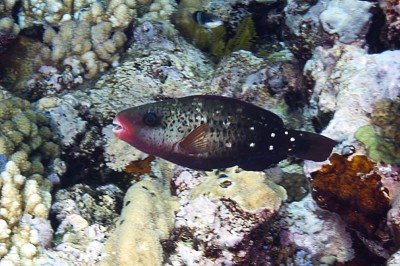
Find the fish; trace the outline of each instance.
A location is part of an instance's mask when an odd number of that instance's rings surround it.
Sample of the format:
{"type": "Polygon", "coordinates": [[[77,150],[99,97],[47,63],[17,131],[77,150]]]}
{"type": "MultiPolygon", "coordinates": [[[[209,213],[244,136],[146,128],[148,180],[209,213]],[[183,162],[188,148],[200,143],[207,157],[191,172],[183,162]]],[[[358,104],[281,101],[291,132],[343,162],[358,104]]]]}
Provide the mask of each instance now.
{"type": "Polygon", "coordinates": [[[210,29],[215,28],[223,24],[223,21],[217,16],[211,13],[206,12],[202,11],[195,11],[194,13],[193,11],[192,17],[195,22],[201,26],[207,29],[210,29]]]}
{"type": "Polygon", "coordinates": [[[327,159],[337,142],[334,140],[319,134],[286,128],[281,118],[277,115],[258,106],[233,98],[211,95],[195,95],[174,99],[170,99],[129,108],[118,113],[113,120],[114,127],[113,131],[116,136],[136,148],[150,155],[157,156],[174,163],[192,169],[210,171],[214,169],[224,169],[236,165],[245,170],[260,171],[266,169],[291,156],[306,160],[323,161],[327,159]]]}

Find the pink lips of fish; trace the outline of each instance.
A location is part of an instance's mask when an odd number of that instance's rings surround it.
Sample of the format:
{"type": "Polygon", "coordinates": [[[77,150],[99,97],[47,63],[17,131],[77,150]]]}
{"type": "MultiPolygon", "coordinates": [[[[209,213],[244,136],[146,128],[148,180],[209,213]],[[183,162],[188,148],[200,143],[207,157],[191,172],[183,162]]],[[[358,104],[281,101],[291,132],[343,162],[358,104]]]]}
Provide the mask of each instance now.
{"type": "Polygon", "coordinates": [[[135,108],[132,108],[122,111],[114,118],[113,123],[115,126],[113,129],[114,134],[120,139],[128,143],[134,147],[146,153],[153,154],[158,154],[160,146],[157,142],[157,138],[151,137],[153,131],[146,130],[145,126],[143,122],[143,116],[142,112],[135,108]]]}
{"type": "Polygon", "coordinates": [[[123,113],[120,113],[114,118],[113,123],[115,126],[112,130],[116,137],[117,137],[122,140],[131,144],[132,145],[131,141],[135,138],[134,137],[135,130],[133,126],[132,127],[133,123],[126,123],[123,113]]]}

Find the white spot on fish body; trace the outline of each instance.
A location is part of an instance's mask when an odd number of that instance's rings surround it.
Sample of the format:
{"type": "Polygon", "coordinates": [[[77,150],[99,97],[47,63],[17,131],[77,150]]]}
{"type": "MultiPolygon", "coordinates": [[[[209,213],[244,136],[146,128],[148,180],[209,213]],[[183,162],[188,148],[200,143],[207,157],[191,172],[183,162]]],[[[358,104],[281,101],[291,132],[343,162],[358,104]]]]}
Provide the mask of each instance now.
{"type": "Polygon", "coordinates": [[[231,142],[227,142],[226,144],[225,142],[225,147],[230,148],[232,147],[232,143],[231,142]]]}
{"type": "Polygon", "coordinates": [[[273,150],[273,145],[270,145],[269,148],[269,150],[273,150]]]}
{"type": "Polygon", "coordinates": [[[249,147],[250,146],[251,147],[255,147],[255,143],[254,142],[250,143],[249,147]]]}
{"type": "Polygon", "coordinates": [[[255,128],[253,126],[249,128],[251,131],[254,131],[255,128]]]}
{"type": "Polygon", "coordinates": [[[295,140],[294,136],[293,138],[292,136],[290,139],[291,142],[294,142],[295,140]]]}
{"type": "Polygon", "coordinates": [[[277,135],[275,133],[271,133],[271,137],[273,138],[277,135]]]}
{"type": "Polygon", "coordinates": [[[287,135],[288,135],[288,131],[285,131],[284,134],[287,135]]]}

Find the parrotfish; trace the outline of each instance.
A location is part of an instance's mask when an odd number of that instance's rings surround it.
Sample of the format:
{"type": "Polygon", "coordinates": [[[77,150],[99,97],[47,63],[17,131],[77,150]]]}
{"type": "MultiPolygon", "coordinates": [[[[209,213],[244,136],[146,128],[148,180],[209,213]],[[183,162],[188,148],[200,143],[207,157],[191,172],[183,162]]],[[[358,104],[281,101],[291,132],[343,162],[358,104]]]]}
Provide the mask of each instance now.
{"type": "Polygon", "coordinates": [[[236,99],[226,97],[209,95],[197,95],[146,104],[124,110],[117,114],[113,122],[116,126],[113,130],[117,137],[144,152],[148,154],[160,157],[179,165],[198,170],[207,170],[228,168],[236,165],[245,170],[259,171],[270,167],[289,156],[297,157],[305,160],[324,161],[331,153],[337,142],[327,137],[314,133],[286,128],[281,118],[277,115],[258,106],[236,99]]]}

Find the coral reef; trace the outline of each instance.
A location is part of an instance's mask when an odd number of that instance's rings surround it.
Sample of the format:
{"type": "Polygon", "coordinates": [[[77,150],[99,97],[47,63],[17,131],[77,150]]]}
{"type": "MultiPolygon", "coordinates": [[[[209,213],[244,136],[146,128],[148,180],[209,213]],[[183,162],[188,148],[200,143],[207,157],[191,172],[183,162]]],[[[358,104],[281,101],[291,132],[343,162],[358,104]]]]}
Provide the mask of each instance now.
{"type": "Polygon", "coordinates": [[[112,224],[114,219],[117,218],[117,214],[122,203],[123,193],[117,186],[111,184],[97,187],[94,189],[86,185],[78,184],[70,188],[58,190],[55,196],[54,202],[51,207],[52,213],[60,223],[63,223],[67,216],[72,215],[79,215],[86,220],[88,224],[99,224],[103,226],[108,226],[112,224]]]}
{"type": "Polygon", "coordinates": [[[93,26],[88,21],[77,21],[69,20],[61,23],[57,32],[51,27],[47,27],[44,33],[43,39],[46,46],[41,50],[37,59],[37,65],[52,65],[60,68],[68,64],[72,68],[72,72],[76,75],[81,75],[88,79],[96,77],[99,73],[104,71],[109,65],[117,65],[119,61],[121,52],[127,36],[120,30],[113,29],[112,22],[100,22],[93,26]]]}
{"type": "MultiPolygon", "coordinates": [[[[127,39],[124,31],[142,14],[142,20],[164,21],[174,11],[174,5],[171,1],[161,0],[150,1],[144,0],[137,1],[133,0],[86,1],[34,0],[24,0],[19,15],[19,27],[34,32],[36,25],[42,25],[44,32],[40,45],[39,52],[21,57],[28,58],[33,62],[29,77],[18,78],[20,84],[16,88],[29,90],[42,95],[54,94],[62,89],[70,89],[79,85],[85,80],[90,80],[95,78],[109,67],[118,65],[127,39]]],[[[0,50],[5,49],[8,42],[12,41],[19,29],[10,18],[3,18],[0,22],[0,50]]],[[[22,54],[18,49],[14,49],[7,61],[13,62],[12,58],[22,54]]],[[[17,71],[24,65],[16,64],[12,70],[17,71]]],[[[30,33],[36,38],[39,33],[30,33]]]]}
{"type": "MultiPolygon", "coordinates": [[[[260,248],[259,241],[264,241],[253,235],[257,228],[267,223],[277,212],[281,205],[282,201],[286,199],[286,193],[284,189],[265,178],[265,173],[259,172],[240,171],[234,167],[223,172],[217,171],[209,173],[205,176],[195,172],[182,171],[173,179],[177,190],[176,190],[181,206],[177,214],[175,225],[176,250],[171,257],[173,261],[179,261],[185,264],[197,264],[204,265],[212,263],[220,265],[229,264],[233,261],[239,262],[252,261],[251,254],[260,248]]],[[[261,251],[264,262],[268,262],[270,257],[261,251]]]]}
{"type": "Polygon", "coordinates": [[[142,14],[146,11],[156,9],[155,4],[160,8],[164,7],[166,10],[163,12],[157,11],[162,14],[167,13],[170,8],[169,2],[160,0],[150,1],[152,0],[141,0],[137,1],[127,0],[108,0],[100,2],[98,1],[80,1],[70,0],[66,1],[56,0],[24,0],[22,6],[22,10],[19,16],[23,28],[31,27],[34,24],[42,23],[43,24],[55,25],[72,19],[79,20],[84,20],[94,25],[102,21],[112,23],[113,28],[126,28],[138,14],[138,9],[142,14]]]}
{"type": "Polygon", "coordinates": [[[98,265],[104,246],[108,230],[113,226],[122,202],[123,193],[119,188],[114,185],[99,186],[94,189],[86,185],[79,184],[70,188],[57,191],[54,201],[51,207],[52,214],[58,222],[54,236],[52,249],[46,251],[47,258],[41,263],[49,263],[53,265],[63,265],[68,264],[73,261],[79,265],[98,265]]]}
{"type": "Polygon", "coordinates": [[[386,40],[388,47],[394,49],[399,49],[400,45],[399,39],[400,37],[400,14],[399,5],[398,1],[394,0],[379,0],[379,5],[382,10],[385,16],[385,28],[382,35],[385,35],[382,37],[386,40]]]}
{"type": "Polygon", "coordinates": [[[0,265],[315,265],[398,265],[400,240],[399,123],[400,70],[398,1],[326,0],[200,0],[0,0],[0,265]],[[320,132],[338,141],[337,152],[327,161],[318,163],[290,158],[263,172],[248,172],[235,168],[205,173],[183,168],[143,153],[114,137],[111,124],[115,114],[122,109],[154,101],[195,94],[212,94],[236,97],[272,111],[293,127],[320,132]],[[223,19],[223,26],[207,30],[191,17],[195,11],[211,13],[223,19]]]}
{"type": "Polygon", "coordinates": [[[400,108],[399,101],[384,100],[376,103],[371,114],[371,121],[374,126],[367,125],[359,128],[355,135],[358,140],[364,144],[368,152],[369,157],[376,161],[381,161],[387,163],[391,163],[400,164],[400,148],[398,144],[400,140],[400,135],[397,129],[400,127],[400,108]]]}
{"type": "Polygon", "coordinates": [[[0,255],[1,263],[5,265],[37,265],[37,261],[43,258],[42,248],[49,247],[53,236],[53,231],[49,221],[47,220],[51,202],[51,183],[42,176],[38,174],[34,174],[28,177],[21,175],[21,172],[16,163],[12,161],[8,161],[3,172],[0,175],[0,188],[1,192],[0,211],[0,225],[1,229],[0,240],[0,255]]]}
{"type": "Polygon", "coordinates": [[[110,265],[116,263],[119,265],[162,265],[163,257],[162,247],[160,241],[168,239],[173,226],[175,217],[174,212],[178,206],[175,198],[162,186],[151,180],[143,180],[134,184],[125,194],[122,212],[114,232],[106,242],[105,253],[102,258],[101,265],[110,265]]]}
{"type": "Polygon", "coordinates": [[[380,162],[400,164],[400,149],[399,145],[381,136],[376,132],[372,126],[368,125],[359,128],[355,134],[355,138],[359,141],[364,144],[365,147],[368,152],[368,156],[372,159],[380,162]]]}
{"type": "Polygon", "coordinates": [[[3,17],[1,18],[0,19],[0,54],[5,52],[8,47],[15,42],[20,30],[17,24],[16,25],[10,17],[3,17]]]}
{"type": "Polygon", "coordinates": [[[369,10],[373,4],[363,1],[355,1],[349,0],[339,1],[312,1],[290,0],[284,9],[285,13],[285,23],[287,27],[284,32],[290,49],[298,58],[309,59],[314,49],[319,46],[332,46],[336,40],[343,43],[347,43],[358,42],[365,43],[364,38],[368,30],[369,20],[371,16],[369,10]]]}
{"type": "Polygon", "coordinates": [[[367,27],[372,14],[368,13],[373,4],[365,1],[333,0],[328,2],[326,9],[321,13],[319,18],[321,22],[323,29],[330,34],[338,34],[338,40],[343,43],[349,43],[354,42],[362,37],[361,35],[365,35],[367,31],[367,27]]]}
{"type": "Polygon", "coordinates": [[[285,208],[281,214],[283,216],[282,223],[281,241],[283,246],[289,246],[294,245],[296,249],[306,250],[312,257],[316,259],[316,264],[326,264],[331,265],[335,262],[346,262],[350,260],[354,257],[354,251],[352,248],[352,240],[348,231],[344,223],[337,214],[319,208],[316,203],[312,199],[310,195],[298,202],[292,202],[285,208]]]}
{"type": "Polygon", "coordinates": [[[15,162],[23,175],[44,174],[44,164],[60,156],[59,146],[54,142],[53,138],[47,117],[33,109],[28,101],[15,97],[10,97],[0,91],[0,120],[1,124],[0,137],[0,154],[5,154],[8,159],[15,162]]]}
{"type": "Polygon", "coordinates": [[[88,99],[92,104],[91,112],[102,121],[112,118],[114,114],[123,109],[151,101],[155,99],[169,97],[177,97],[189,94],[204,93],[205,89],[202,87],[212,70],[212,65],[208,64],[210,61],[206,59],[204,55],[190,45],[181,38],[175,38],[175,42],[170,41],[167,33],[162,32],[162,24],[145,22],[136,27],[134,34],[135,41],[133,45],[127,52],[126,59],[122,62],[120,66],[116,67],[109,73],[102,76],[95,85],[95,89],[90,90],[88,99]]]}
{"type": "Polygon", "coordinates": [[[280,56],[271,55],[266,58],[259,57],[248,51],[241,50],[224,57],[218,65],[214,72],[213,78],[209,82],[210,92],[216,94],[238,98],[252,103],[278,114],[286,122],[290,122],[291,126],[295,128],[301,128],[304,124],[303,118],[300,113],[291,113],[292,116],[288,116],[292,108],[297,109],[302,100],[298,100],[292,101],[288,95],[295,95],[301,99],[306,93],[306,87],[298,71],[298,62],[288,50],[284,50],[280,52],[280,56]],[[279,75],[284,72],[286,75],[279,75]]]}
{"type": "Polygon", "coordinates": [[[357,147],[360,145],[355,142],[354,134],[360,127],[371,124],[369,116],[373,111],[376,104],[384,100],[395,101],[400,94],[400,89],[396,82],[400,77],[398,69],[400,69],[400,55],[399,51],[388,51],[378,54],[367,54],[365,50],[352,46],[337,44],[332,49],[317,48],[312,59],[307,62],[304,69],[306,75],[315,82],[313,93],[310,100],[312,111],[317,118],[320,113],[334,113],[333,117],[329,124],[323,133],[340,141],[344,141],[343,144],[352,144],[357,147]]]}
{"type": "Polygon", "coordinates": [[[396,200],[399,186],[398,179],[398,172],[389,166],[377,165],[371,161],[364,155],[354,155],[350,158],[334,153],[329,159],[331,164],[324,164],[320,170],[311,173],[311,179],[312,195],[317,204],[322,208],[329,210],[338,214],[341,218],[346,223],[347,227],[356,233],[352,238],[358,238],[365,246],[369,251],[377,256],[387,259],[391,253],[397,249],[396,238],[391,234],[397,234],[398,230],[397,221],[397,203],[395,208],[391,209],[396,200]]]}
{"type": "Polygon", "coordinates": [[[38,41],[20,34],[14,44],[8,47],[7,52],[0,54],[0,71],[1,75],[0,80],[2,85],[3,83],[7,88],[19,90],[24,90],[27,86],[27,81],[32,78],[37,66],[35,64],[34,59],[37,55],[40,50],[44,45],[38,41]]]}
{"type": "Polygon", "coordinates": [[[349,160],[344,156],[334,153],[329,159],[331,164],[325,165],[318,171],[311,173],[311,178],[312,194],[314,199],[320,207],[338,213],[347,224],[351,228],[358,230],[367,235],[373,235],[379,227],[390,207],[390,199],[387,190],[383,188],[381,180],[382,176],[372,171],[374,167],[373,162],[368,160],[367,156],[359,155],[355,155],[349,160]],[[357,191],[356,195],[353,191],[357,191]]]}
{"type": "Polygon", "coordinates": [[[284,187],[287,193],[287,198],[286,202],[301,201],[309,192],[309,184],[307,179],[303,172],[303,167],[297,164],[290,164],[289,160],[284,160],[278,164],[278,167],[271,168],[266,170],[265,172],[268,178],[275,183],[284,187]]]}

